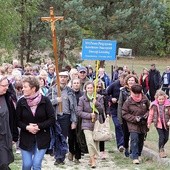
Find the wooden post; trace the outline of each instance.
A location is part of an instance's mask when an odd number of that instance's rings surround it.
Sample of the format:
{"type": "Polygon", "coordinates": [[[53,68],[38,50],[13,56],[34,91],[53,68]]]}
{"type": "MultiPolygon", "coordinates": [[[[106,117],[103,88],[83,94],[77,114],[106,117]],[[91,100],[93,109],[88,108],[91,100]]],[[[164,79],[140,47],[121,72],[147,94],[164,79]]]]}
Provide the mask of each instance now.
{"type": "MultiPolygon", "coordinates": [[[[55,60],[56,75],[57,81],[56,79],[57,83],[57,87],[58,97],[61,97],[60,84],[59,76],[58,61],[58,50],[57,46],[58,46],[56,33],[55,24],[56,21],[60,21],[64,19],[64,17],[62,16],[54,16],[54,12],[53,7],[50,7],[50,17],[41,17],[42,22],[43,21],[46,21],[51,23],[52,39],[53,44],[53,48],[55,60]]],[[[59,103],[59,112],[62,112],[62,103],[59,103]]]]}

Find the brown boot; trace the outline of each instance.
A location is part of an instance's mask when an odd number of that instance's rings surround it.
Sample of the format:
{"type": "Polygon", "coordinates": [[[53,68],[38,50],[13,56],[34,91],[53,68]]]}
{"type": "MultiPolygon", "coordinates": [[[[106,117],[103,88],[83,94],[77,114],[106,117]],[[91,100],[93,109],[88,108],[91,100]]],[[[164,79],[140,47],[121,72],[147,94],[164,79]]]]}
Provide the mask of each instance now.
{"type": "Polygon", "coordinates": [[[167,156],[167,155],[164,150],[163,147],[161,150],[160,148],[159,154],[160,158],[166,158],[167,156]]]}
{"type": "Polygon", "coordinates": [[[96,161],[93,155],[91,158],[91,168],[96,168],[96,161]]]}

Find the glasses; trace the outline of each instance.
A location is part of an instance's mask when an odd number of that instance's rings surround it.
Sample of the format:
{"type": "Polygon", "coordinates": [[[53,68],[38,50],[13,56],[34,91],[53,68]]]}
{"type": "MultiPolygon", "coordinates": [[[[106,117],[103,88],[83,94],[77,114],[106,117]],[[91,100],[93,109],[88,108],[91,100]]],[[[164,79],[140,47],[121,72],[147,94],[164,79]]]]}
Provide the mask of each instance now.
{"type": "Polygon", "coordinates": [[[32,72],[34,70],[31,69],[29,70],[25,70],[25,72],[32,72]]]}
{"type": "Polygon", "coordinates": [[[97,88],[103,88],[101,86],[97,86],[97,88]]]}

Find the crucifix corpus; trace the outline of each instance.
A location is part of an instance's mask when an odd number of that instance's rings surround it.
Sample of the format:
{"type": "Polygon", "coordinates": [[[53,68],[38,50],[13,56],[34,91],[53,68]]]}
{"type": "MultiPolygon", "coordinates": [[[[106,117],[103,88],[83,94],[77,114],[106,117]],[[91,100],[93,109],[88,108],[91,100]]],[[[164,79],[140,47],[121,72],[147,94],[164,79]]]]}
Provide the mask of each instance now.
{"type": "MultiPolygon", "coordinates": [[[[58,93],[58,97],[61,97],[60,85],[59,76],[58,61],[58,55],[57,40],[55,25],[55,22],[58,21],[64,20],[64,17],[62,16],[54,16],[54,11],[53,7],[50,7],[50,16],[48,17],[41,17],[41,21],[46,21],[51,23],[52,39],[53,44],[53,48],[55,60],[56,73],[57,89],[58,93]]],[[[62,112],[62,104],[63,103],[59,102],[59,112],[62,112]]]]}

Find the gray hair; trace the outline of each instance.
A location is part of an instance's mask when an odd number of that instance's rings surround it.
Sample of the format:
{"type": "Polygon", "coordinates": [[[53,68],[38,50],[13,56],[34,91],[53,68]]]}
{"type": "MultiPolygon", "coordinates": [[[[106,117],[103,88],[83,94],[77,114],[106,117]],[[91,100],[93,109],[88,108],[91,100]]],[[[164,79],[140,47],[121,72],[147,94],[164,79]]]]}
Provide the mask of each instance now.
{"type": "Polygon", "coordinates": [[[1,75],[0,76],[0,82],[1,82],[6,79],[7,79],[7,76],[1,75]]]}

